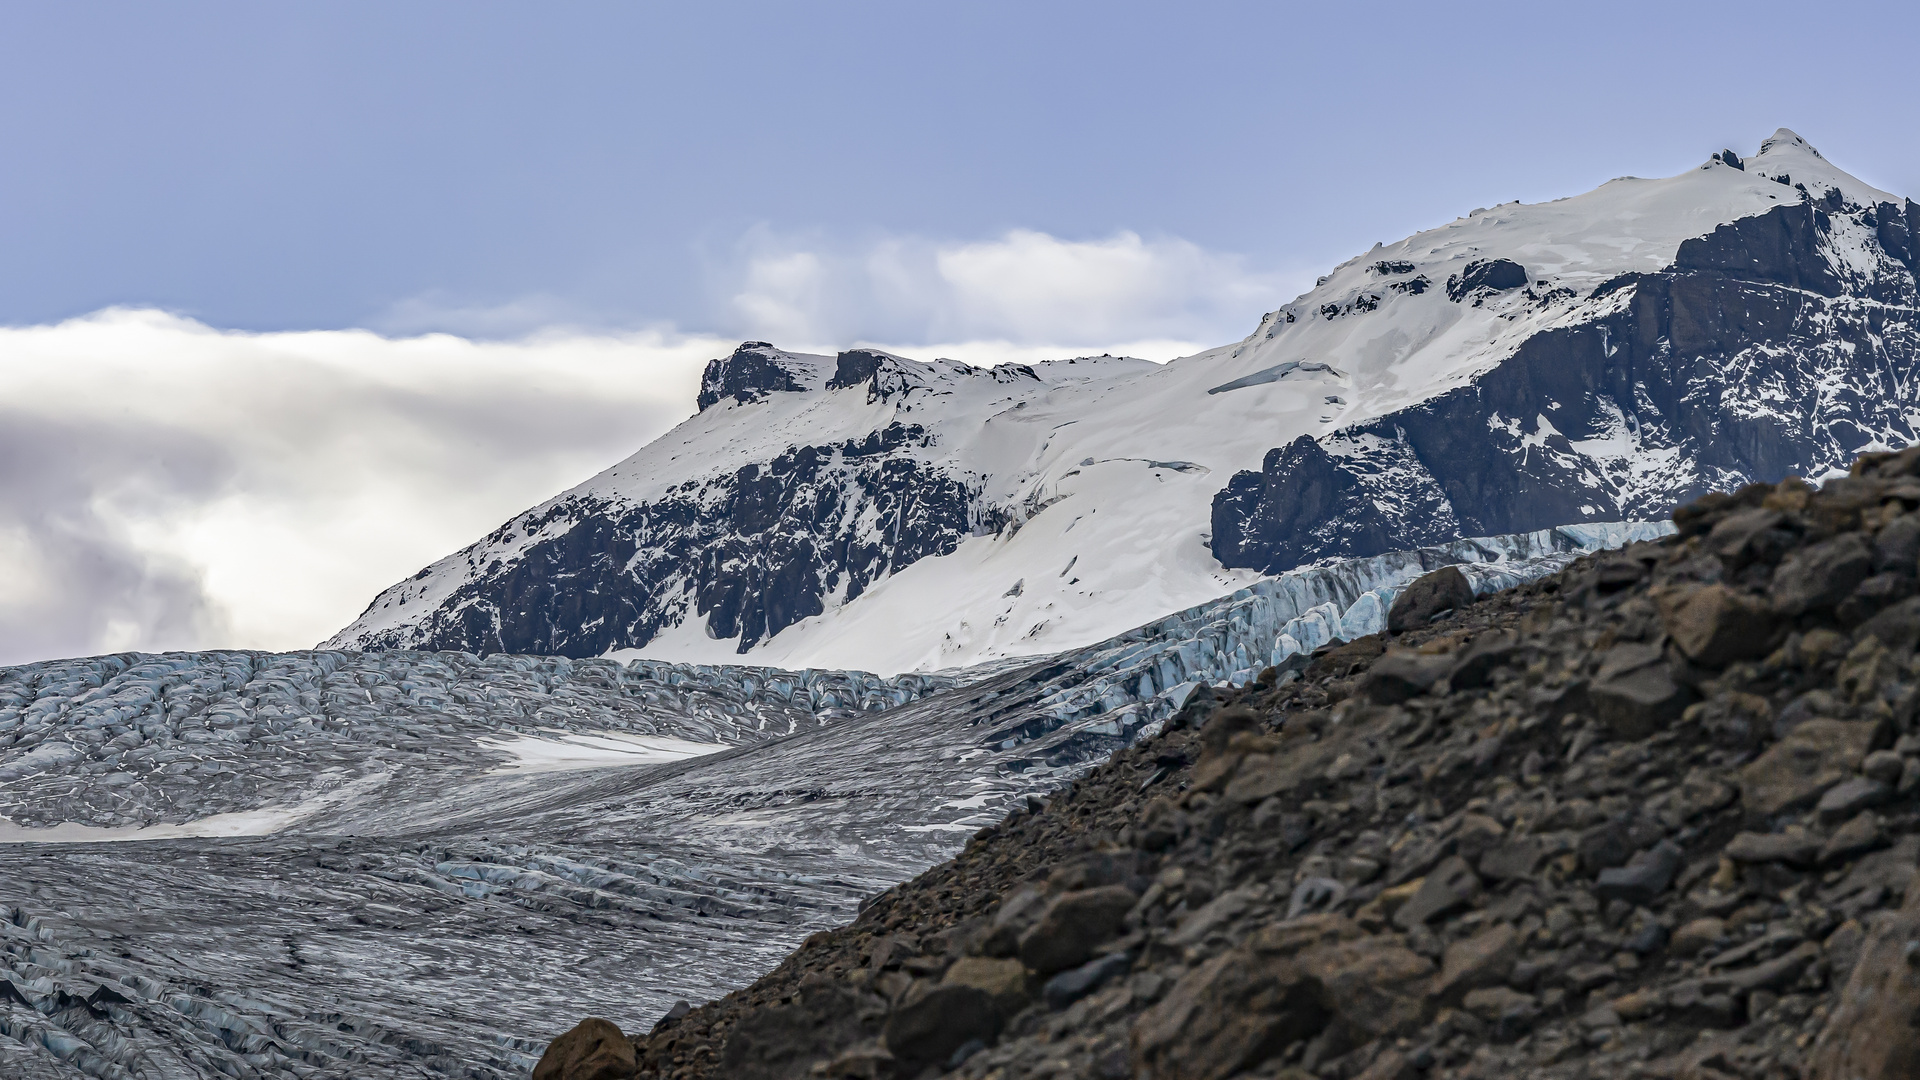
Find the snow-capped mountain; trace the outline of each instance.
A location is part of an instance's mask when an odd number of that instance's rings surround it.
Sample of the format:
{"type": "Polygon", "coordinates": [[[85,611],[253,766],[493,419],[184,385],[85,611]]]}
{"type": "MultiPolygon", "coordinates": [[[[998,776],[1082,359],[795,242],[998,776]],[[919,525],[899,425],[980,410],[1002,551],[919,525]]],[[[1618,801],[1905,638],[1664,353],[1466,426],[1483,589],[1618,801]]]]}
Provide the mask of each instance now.
{"type": "Polygon", "coordinates": [[[894,671],[939,668],[1078,647],[1305,562],[1565,524],[1652,517],[1705,488],[1825,471],[1863,449],[1916,439],[1916,206],[1846,175],[1785,129],[1745,160],[1728,150],[1670,179],[1621,178],[1569,199],[1488,209],[1349,260],[1238,343],[1163,364],[1104,357],[985,369],[856,349],[833,357],[788,353],[754,341],[708,367],[695,417],[625,461],[384,592],[328,646],[647,656],[894,671]]]}

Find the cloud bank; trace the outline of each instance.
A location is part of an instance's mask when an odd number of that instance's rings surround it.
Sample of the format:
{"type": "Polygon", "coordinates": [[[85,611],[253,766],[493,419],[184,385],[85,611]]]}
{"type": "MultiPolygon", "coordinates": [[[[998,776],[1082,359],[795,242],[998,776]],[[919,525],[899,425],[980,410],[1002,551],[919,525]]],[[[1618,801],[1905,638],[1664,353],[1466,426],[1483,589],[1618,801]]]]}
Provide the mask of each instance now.
{"type": "Polygon", "coordinates": [[[1239,338],[1252,329],[1260,315],[1311,285],[1310,275],[1256,271],[1240,256],[1212,252],[1177,237],[1149,240],[1127,230],[1099,240],[1069,240],[1021,228],[987,240],[955,243],[893,236],[858,245],[777,235],[765,229],[749,233],[723,273],[728,313],[751,335],[798,346],[827,347],[857,342],[957,355],[963,350],[983,359],[1025,359],[1107,350],[1164,360],[1239,338]]]}
{"type": "Polygon", "coordinates": [[[1081,242],[1020,229],[977,243],[887,238],[860,245],[805,241],[752,232],[711,281],[723,334],[547,328],[510,341],[483,340],[546,320],[593,324],[545,295],[490,308],[435,294],[389,311],[385,335],[368,331],[229,332],[151,309],[113,309],[55,325],[0,329],[0,664],[126,650],[307,647],[349,622],[378,591],[636,450],[691,413],[702,366],[746,336],[822,352],[859,344],[986,364],[1112,351],[1161,361],[1240,337],[1295,284],[1181,240],[1148,240],[1129,232],[1081,242]],[[482,340],[418,331],[451,321],[482,340]]]}
{"type": "Polygon", "coordinates": [[[359,331],[235,334],[151,310],[114,310],[51,326],[0,330],[0,663],[114,651],[230,646],[277,649],[305,648],[351,620],[378,590],[631,452],[691,413],[701,366],[734,343],[714,338],[650,333],[615,335],[552,334],[510,343],[477,342],[441,335],[396,339],[359,331]]]}

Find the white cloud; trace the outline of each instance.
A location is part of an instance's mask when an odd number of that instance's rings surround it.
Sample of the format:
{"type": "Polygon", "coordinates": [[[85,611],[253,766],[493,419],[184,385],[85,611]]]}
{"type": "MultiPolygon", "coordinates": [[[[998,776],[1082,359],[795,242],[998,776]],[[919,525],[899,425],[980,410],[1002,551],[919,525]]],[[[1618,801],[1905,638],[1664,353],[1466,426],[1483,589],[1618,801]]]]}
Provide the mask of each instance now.
{"type": "Polygon", "coordinates": [[[380,589],[631,452],[690,413],[702,365],[733,342],[652,332],[612,335],[546,334],[512,342],[475,342],[440,334],[396,340],[361,331],[236,334],[154,311],[113,310],[52,326],[0,330],[0,662],[136,648],[305,648],[352,619],[380,589]]]}
{"type": "Polygon", "coordinates": [[[924,343],[900,346],[918,356],[932,349],[995,344],[1044,356],[1118,350],[1130,343],[1175,344],[1187,351],[1236,339],[1250,330],[1262,314],[1308,286],[1306,276],[1255,271],[1239,256],[1215,253],[1180,239],[1149,240],[1129,231],[1092,241],[1066,240],[1033,230],[1014,230],[992,240],[945,243],[896,236],[852,247],[814,238],[790,239],[757,229],[743,243],[742,257],[727,279],[731,313],[750,333],[791,347],[830,348],[858,341],[924,343]]]}
{"type": "MultiPolygon", "coordinates": [[[[0,663],[140,648],[304,648],[346,625],[379,590],[495,528],[501,521],[608,467],[691,413],[703,363],[738,340],[663,331],[541,330],[515,340],[471,340],[446,334],[390,337],[365,330],[233,333],[158,311],[114,309],[51,326],[0,328],[0,663]]],[[[954,243],[888,237],[862,246],[783,240],[761,229],[719,275],[726,323],[787,347],[829,351],[858,344],[982,364],[1104,352],[1164,360],[1237,338],[1302,282],[1252,270],[1240,258],[1125,232],[1091,242],[1017,229],[990,240],[954,243]]],[[[528,327],[599,322],[584,310],[542,295],[487,307],[432,293],[393,306],[378,322],[390,335],[453,326],[465,334],[525,334],[528,327]]]]}

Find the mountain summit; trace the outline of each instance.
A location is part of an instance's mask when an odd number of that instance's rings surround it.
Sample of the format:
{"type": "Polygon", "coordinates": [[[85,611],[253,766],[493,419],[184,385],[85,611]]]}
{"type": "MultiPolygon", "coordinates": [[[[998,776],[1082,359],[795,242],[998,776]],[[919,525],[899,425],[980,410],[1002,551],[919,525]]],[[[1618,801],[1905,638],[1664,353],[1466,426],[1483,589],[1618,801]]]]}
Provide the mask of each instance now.
{"type": "Polygon", "coordinates": [[[619,464],[385,591],[327,646],[650,656],[892,671],[941,668],[1079,646],[1302,563],[1565,524],[1652,518],[1707,490],[1828,471],[1859,452],[1915,442],[1919,207],[1840,171],[1797,134],[1782,128],[1747,158],[1728,150],[1668,179],[1619,178],[1574,198],[1487,208],[1345,262],[1238,342],[1161,365],[1107,356],[984,369],[860,349],[817,357],[750,341],[707,367],[696,416],[619,464]]]}

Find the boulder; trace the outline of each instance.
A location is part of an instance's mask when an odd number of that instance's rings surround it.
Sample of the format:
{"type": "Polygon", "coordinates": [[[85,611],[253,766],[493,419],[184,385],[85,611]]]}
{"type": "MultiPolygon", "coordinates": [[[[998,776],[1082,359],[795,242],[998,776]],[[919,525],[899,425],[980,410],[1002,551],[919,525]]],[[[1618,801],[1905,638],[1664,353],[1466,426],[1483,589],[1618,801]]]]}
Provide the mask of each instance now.
{"type": "Polygon", "coordinates": [[[1693,699],[1692,692],[1677,682],[1666,664],[1655,662],[1607,678],[1607,667],[1602,667],[1602,675],[1587,690],[1595,715],[1614,737],[1620,739],[1646,738],[1679,719],[1693,699]]]}
{"type": "Polygon", "coordinates": [[[1443,655],[1425,655],[1410,650],[1392,649],[1376,660],[1365,676],[1363,686],[1370,700],[1377,704],[1397,704],[1427,693],[1435,684],[1448,675],[1455,663],[1451,657],[1443,655]]]}
{"type": "Polygon", "coordinates": [[[1662,597],[1661,610],[1663,625],[1674,644],[1694,662],[1717,669],[1737,660],[1763,656],[1771,649],[1775,622],[1771,609],[1762,601],[1717,583],[1662,597]]]}
{"type": "Polygon", "coordinates": [[[637,1065],[633,1044],[614,1023],[598,1018],[587,1018],[557,1038],[550,1044],[533,1071],[533,1080],[628,1080],[634,1075],[637,1065]]]}
{"type": "Polygon", "coordinates": [[[1850,777],[1871,749],[1880,727],[1868,721],[1842,721],[1818,718],[1801,723],[1738,773],[1744,807],[1751,815],[1766,817],[1812,803],[1831,788],[1850,777]]]}
{"type": "Polygon", "coordinates": [[[1776,568],[1772,580],[1771,591],[1774,609],[1785,615],[1796,616],[1812,611],[1830,610],[1849,596],[1873,571],[1873,550],[1865,537],[1856,531],[1795,550],[1776,568]]]}
{"type": "Polygon", "coordinates": [[[942,980],[943,984],[974,987],[987,993],[997,1011],[1003,1016],[1010,1016],[1025,1006],[1029,997],[1027,969],[1018,960],[968,956],[958,960],[949,967],[942,980]]]}
{"type": "Polygon", "coordinates": [[[924,981],[914,983],[898,1006],[887,1016],[882,1035],[886,1048],[898,1060],[909,1064],[905,1074],[912,1075],[923,1065],[946,1061],[959,1047],[975,1039],[988,1043],[998,1034],[1002,1020],[990,993],[975,986],[924,981]]]}
{"type": "Polygon", "coordinates": [[[1434,617],[1441,612],[1469,606],[1475,600],[1471,585],[1458,567],[1448,566],[1421,576],[1407,586],[1395,599],[1389,610],[1388,629],[1396,634],[1424,626],[1434,617]]]}
{"type": "Polygon", "coordinates": [[[1091,958],[1096,947],[1117,935],[1136,900],[1134,894],[1123,886],[1105,886],[1063,894],[1052,901],[1031,928],[1020,937],[1019,958],[1025,965],[1044,975],[1078,966],[1091,958]]]}
{"type": "MultiPolygon", "coordinates": [[[[1222,953],[1182,976],[1165,998],[1135,1020],[1130,1033],[1134,1073],[1162,1080],[1225,1080],[1272,1057],[1296,1041],[1322,1035],[1330,1053],[1340,1053],[1380,1037],[1409,1030],[1425,1018],[1429,1003],[1425,992],[1434,968],[1429,961],[1383,936],[1327,941],[1318,935],[1305,939],[1323,941],[1290,956],[1267,949],[1242,948],[1222,953]]],[[[1315,916],[1329,933],[1344,920],[1315,916]]]]}

